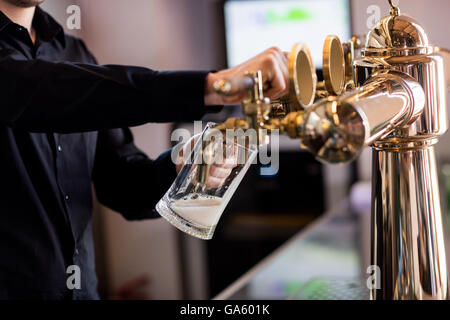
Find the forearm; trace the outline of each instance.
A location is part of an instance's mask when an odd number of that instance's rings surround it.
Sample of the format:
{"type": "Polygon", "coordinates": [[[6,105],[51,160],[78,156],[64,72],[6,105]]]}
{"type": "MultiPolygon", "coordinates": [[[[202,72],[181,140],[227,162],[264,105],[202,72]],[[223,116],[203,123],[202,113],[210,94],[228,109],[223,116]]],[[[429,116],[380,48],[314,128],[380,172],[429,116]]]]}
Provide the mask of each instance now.
{"type": "Polygon", "coordinates": [[[0,84],[3,89],[2,108],[0,112],[0,125],[22,128],[34,132],[71,132],[90,131],[139,125],[149,122],[187,121],[200,118],[209,110],[205,105],[205,92],[207,72],[158,72],[144,68],[112,65],[104,66],[75,63],[53,63],[41,60],[23,61],[8,59],[0,59],[0,84]]]}

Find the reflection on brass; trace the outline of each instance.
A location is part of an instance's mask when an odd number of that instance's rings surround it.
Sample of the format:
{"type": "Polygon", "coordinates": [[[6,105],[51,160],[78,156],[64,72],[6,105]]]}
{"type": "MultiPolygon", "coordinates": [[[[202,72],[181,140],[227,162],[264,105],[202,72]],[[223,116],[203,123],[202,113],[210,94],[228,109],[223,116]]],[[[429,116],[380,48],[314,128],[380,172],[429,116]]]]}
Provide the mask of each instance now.
{"type": "Polygon", "coordinates": [[[328,97],[330,95],[325,86],[325,82],[323,81],[322,81],[317,84],[317,87],[315,95],[315,101],[328,97]]]}
{"type": "Polygon", "coordinates": [[[323,72],[325,87],[330,95],[340,95],[343,91],[345,83],[345,64],[344,51],[340,41],[338,37],[333,35],[326,37],[325,43],[323,49],[323,72]]]}
{"type": "Polygon", "coordinates": [[[353,62],[358,53],[362,48],[362,43],[361,36],[353,36],[350,41],[346,42],[342,44],[344,53],[345,65],[345,83],[344,92],[354,89],[355,85],[353,75],[353,62]]]}
{"type": "Polygon", "coordinates": [[[271,111],[269,115],[269,118],[281,118],[285,117],[288,112],[295,111],[290,109],[292,105],[291,101],[289,100],[280,99],[278,103],[272,103],[271,111]],[[286,109],[289,108],[289,110],[286,109]]]}
{"type": "Polygon", "coordinates": [[[290,87],[295,90],[295,95],[301,107],[305,108],[311,105],[314,101],[314,96],[316,88],[317,78],[316,73],[309,49],[304,45],[296,44],[290,52],[288,59],[289,83],[290,87]]]}
{"type": "MultiPolygon", "coordinates": [[[[434,145],[448,129],[447,102],[448,74],[446,79],[444,61],[450,64],[450,51],[431,46],[423,27],[416,20],[403,14],[389,1],[392,13],[380,21],[367,35],[363,49],[357,36],[342,46],[334,38],[330,38],[324,56],[324,73],[328,73],[326,83],[316,85],[314,78],[315,72],[304,46],[294,48],[298,54],[289,58],[291,72],[290,83],[303,107],[294,111],[286,107],[286,102],[271,102],[262,96],[261,85],[253,81],[255,95],[249,91],[249,98],[242,103],[247,128],[275,130],[292,138],[299,138],[302,146],[312,152],[319,160],[330,163],[342,163],[355,159],[364,147],[369,145],[373,148],[372,193],[372,265],[378,267],[374,283],[379,283],[381,287],[371,289],[371,298],[376,299],[428,299],[439,300],[448,298],[447,271],[438,178],[434,145]],[[335,57],[339,57],[339,75],[335,83],[333,67],[335,57]],[[345,61],[342,65],[341,52],[345,61]],[[361,56],[356,58],[359,49],[361,56]],[[329,95],[330,91],[339,94],[329,95]],[[353,66],[350,74],[349,64],[353,66]]],[[[232,125],[241,126],[243,121],[232,125]]]]}
{"type": "Polygon", "coordinates": [[[316,87],[315,98],[315,102],[331,95],[333,96],[340,95],[355,88],[355,85],[353,75],[353,63],[357,50],[361,50],[361,42],[360,37],[353,36],[351,40],[342,44],[337,36],[329,35],[325,40],[323,48],[323,71],[324,81],[318,83],[316,87]]]}
{"type": "Polygon", "coordinates": [[[388,0],[389,3],[391,7],[391,11],[390,12],[391,16],[399,16],[400,14],[400,9],[397,7],[393,5],[392,0],[388,0]]]}
{"type": "MultiPolygon", "coordinates": [[[[309,49],[304,44],[296,44],[288,54],[288,68],[289,94],[273,102],[280,105],[284,110],[284,115],[292,111],[301,110],[306,108],[314,102],[317,82],[317,77],[309,49]]],[[[277,114],[281,114],[279,111],[277,114]]]]}

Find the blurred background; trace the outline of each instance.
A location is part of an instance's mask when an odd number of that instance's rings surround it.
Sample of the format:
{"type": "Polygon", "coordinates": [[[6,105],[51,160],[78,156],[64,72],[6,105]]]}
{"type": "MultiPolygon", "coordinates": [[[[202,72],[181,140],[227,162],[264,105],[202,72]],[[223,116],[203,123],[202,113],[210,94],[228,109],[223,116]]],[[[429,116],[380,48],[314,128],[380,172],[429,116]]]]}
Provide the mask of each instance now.
{"type": "MultiPolygon", "coordinates": [[[[369,150],[365,151],[356,163],[344,166],[329,166],[318,163],[310,155],[299,150],[297,141],[281,139],[280,172],[272,177],[261,177],[258,166],[252,167],[223,216],[213,240],[205,242],[186,236],[161,219],[142,222],[127,222],[118,214],[100,205],[95,208],[95,232],[100,295],[105,299],[143,298],[148,299],[207,299],[215,296],[249,269],[341,200],[347,198],[353,183],[370,180],[371,158],[369,150]]],[[[290,20],[288,27],[258,29],[261,17],[256,14],[269,2],[206,0],[68,0],[47,0],[42,7],[49,12],[66,28],[67,8],[74,4],[81,8],[81,29],[65,31],[83,39],[100,64],[122,64],[143,66],[158,70],[178,70],[187,69],[218,70],[237,63],[274,44],[287,51],[292,43],[303,42],[311,47],[316,65],[320,70],[321,46],[326,34],[338,34],[344,42],[352,34],[362,35],[368,31],[369,25],[389,12],[387,0],[321,0],[291,1],[291,3],[309,3],[322,13],[306,32],[296,32],[295,22],[309,17],[302,11],[295,11],[287,17],[276,10],[266,17],[272,22],[290,20]]],[[[450,39],[446,22],[450,8],[450,0],[423,1],[419,0],[401,0],[400,5],[402,10],[419,20],[428,32],[432,44],[450,48],[450,39]]],[[[150,124],[133,128],[136,144],[151,157],[155,157],[171,146],[170,133],[176,127],[187,126],[183,124],[150,124]]],[[[440,164],[450,163],[450,138],[447,134],[437,146],[440,164]]],[[[205,120],[221,121],[231,114],[239,112],[239,107],[229,107],[220,114],[205,120]]]]}

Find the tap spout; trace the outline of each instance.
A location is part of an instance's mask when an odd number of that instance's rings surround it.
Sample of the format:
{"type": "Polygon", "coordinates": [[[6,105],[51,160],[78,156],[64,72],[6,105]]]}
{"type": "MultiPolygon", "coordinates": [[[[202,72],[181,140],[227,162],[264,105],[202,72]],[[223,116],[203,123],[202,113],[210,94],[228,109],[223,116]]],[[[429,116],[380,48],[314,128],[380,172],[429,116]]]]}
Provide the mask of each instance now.
{"type": "Polygon", "coordinates": [[[412,78],[404,73],[393,71],[384,71],[373,75],[363,86],[338,97],[332,96],[322,100],[313,105],[304,112],[291,113],[281,122],[283,131],[292,137],[300,138],[303,146],[310,150],[321,161],[332,163],[348,162],[356,158],[364,147],[371,144],[380,139],[388,137],[395,141],[402,141],[403,129],[413,124],[420,115],[425,105],[425,95],[421,85],[412,78]]]}

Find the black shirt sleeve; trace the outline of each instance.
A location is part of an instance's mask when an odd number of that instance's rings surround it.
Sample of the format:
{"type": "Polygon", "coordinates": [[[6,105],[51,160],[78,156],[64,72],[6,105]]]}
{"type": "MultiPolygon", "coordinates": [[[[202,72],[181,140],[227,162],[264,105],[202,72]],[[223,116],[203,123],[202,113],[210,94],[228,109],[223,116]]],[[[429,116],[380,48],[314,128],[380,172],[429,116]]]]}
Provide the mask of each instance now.
{"type": "Polygon", "coordinates": [[[201,118],[208,109],[204,104],[205,80],[208,72],[196,71],[184,71],[160,72],[140,67],[63,62],[56,63],[43,60],[17,60],[8,55],[0,56],[0,86],[2,94],[0,98],[0,126],[8,126],[34,132],[49,132],[66,133],[99,130],[134,126],[154,122],[188,121],[201,118]]]}
{"type": "Polygon", "coordinates": [[[99,132],[93,175],[94,186],[98,200],[103,204],[120,213],[128,220],[136,220],[159,217],[154,207],[168,189],[176,177],[175,166],[171,160],[171,150],[164,153],[154,161],[150,159],[134,145],[132,135],[129,129],[113,129],[99,132]]]}

